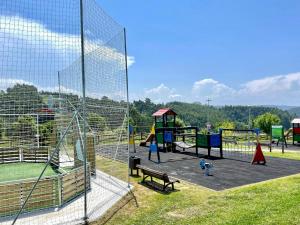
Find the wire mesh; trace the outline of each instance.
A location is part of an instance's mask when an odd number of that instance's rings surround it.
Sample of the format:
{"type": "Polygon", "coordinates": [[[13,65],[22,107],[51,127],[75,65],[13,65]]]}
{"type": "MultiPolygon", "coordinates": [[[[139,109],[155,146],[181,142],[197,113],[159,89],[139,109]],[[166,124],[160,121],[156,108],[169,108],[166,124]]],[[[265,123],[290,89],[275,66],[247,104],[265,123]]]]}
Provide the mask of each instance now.
{"type": "Polygon", "coordinates": [[[252,130],[248,130],[228,129],[224,129],[222,132],[222,140],[223,154],[225,158],[229,158],[244,161],[251,161],[253,157],[253,155],[256,149],[257,139],[256,133],[252,130]]]}
{"type": "Polygon", "coordinates": [[[32,0],[2,0],[0,7],[0,173],[0,224],[76,224],[97,219],[130,190],[127,164],[121,164],[117,161],[128,159],[128,111],[125,36],[123,27],[117,23],[98,6],[95,0],[54,0],[50,1],[32,0]]]}

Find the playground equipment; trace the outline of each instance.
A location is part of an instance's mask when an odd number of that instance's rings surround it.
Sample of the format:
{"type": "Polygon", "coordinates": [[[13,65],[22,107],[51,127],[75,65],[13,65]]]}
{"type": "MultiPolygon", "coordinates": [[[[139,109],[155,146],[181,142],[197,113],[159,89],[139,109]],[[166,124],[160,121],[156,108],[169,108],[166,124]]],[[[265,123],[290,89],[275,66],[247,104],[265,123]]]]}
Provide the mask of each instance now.
{"type": "Polygon", "coordinates": [[[199,164],[201,169],[204,170],[205,170],[205,174],[206,176],[210,176],[212,174],[210,173],[213,167],[213,164],[212,163],[208,163],[203,159],[201,159],[199,164]]]}
{"type": "Polygon", "coordinates": [[[270,143],[269,148],[271,153],[272,149],[272,145],[275,140],[277,147],[279,144],[280,141],[281,143],[282,149],[282,153],[284,153],[284,147],[288,148],[287,147],[287,144],[286,139],[284,133],[284,129],[282,125],[272,125],[271,128],[270,143]]]}
{"type": "Polygon", "coordinates": [[[145,140],[140,142],[140,146],[146,146],[148,142],[151,143],[155,136],[155,124],[153,124],[151,128],[151,130],[149,134],[148,135],[145,140]]]}
{"type": "Polygon", "coordinates": [[[157,160],[159,164],[160,162],[160,155],[158,147],[156,143],[154,142],[152,142],[149,147],[149,151],[148,160],[151,160],[151,155],[152,153],[156,153],[157,155],[157,160]]]}
{"type": "MultiPolygon", "coordinates": [[[[155,122],[151,132],[148,136],[147,140],[148,139],[155,143],[157,151],[156,151],[159,159],[159,150],[158,145],[161,144],[163,145],[163,150],[165,151],[169,149],[174,152],[177,147],[184,149],[182,150],[194,148],[197,156],[199,155],[198,148],[206,148],[208,151],[208,157],[210,157],[212,148],[219,148],[220,152],[220,157],[223,158],[222,147],[221,134],[198,134],[199,128],[191,126],[187,127],[176,127],[175,124],[177,114],[172,110],[168,108],[164,109],[161,109],[153,114],[155,122]],[[188,142],[186,142],[188,138],[188,142]]],[[[151,147],[150,145],[149,155],[149,159],[151,159],[151,147]]],[[[145,146],[145,141],[141,143],[145,146]]]]}
{"type": "Polygon", "coordinates": [[[152,115],[155,117],[155,129],[151,129],[154,131],[152,138],[152,142],[156,145],[155,150],[151,149],[155,146],[149,148],[149,159],[151,159],[151,153],[156,152],[159,160],[159,145],[160,143],[165,151],[168,149],[174,152],[177,147],[182,149],[184,151],[187,149],[195,149],[196,156],[199,156],[199,149],[207,149],[207,156],[210,157],[216,154],[216,149],[220,158],[224,157],[239,160],[245,160],[250,162],[257,161],[255,157],[256,148],[259,142],[258,137],[259,129],[220,129],[218,133],[199,134],[199,127],[172,127],[175,122],[176,114],[172,109],[159,109],[158,111],[152,115]]]}
{"type": "Polygon", "coordinates": [[[295,142],[299,143],[300,141],[300,118],[296,118],[294,119],[293,119],[291,123],[292,123],[293,140],[293,145],[295,145],[295,142]]]}
{"type": "MultiPolygon", "coordinates": [[[[173,140],[170,139],[172,135],[172,134],[169,133],[167,136],[165,133],[165,129],[163,128],[173,128],[175,127],[176,115],[177,115],[172,109],[168,108],[164,108],[159,110],[151,115],[154,117],[155,125],[155,135],[156,143],[158,144],[162,144],[163,146],[164,151],[166,147],[167,144],[168,146],[172,145],[173,140]]],[[[168,131],[171,132],[173,131],[168,131]]]]}
{"type": "Polygon", "coordinates": [[[129,125],[129,148],[132,148],[134,153],[136,153],[135,140],[134,127],[131,125],[129,125]]]}
{"type": "Polygon", "coordinates": [[[255,152],[258,141],[258,139],[259,129],[226,129],[222,128],[220,132],[222,136],[222,140],[223,144],[222,143],[224,157],[239,160],[252,162],[253,157],[255,152]]]}

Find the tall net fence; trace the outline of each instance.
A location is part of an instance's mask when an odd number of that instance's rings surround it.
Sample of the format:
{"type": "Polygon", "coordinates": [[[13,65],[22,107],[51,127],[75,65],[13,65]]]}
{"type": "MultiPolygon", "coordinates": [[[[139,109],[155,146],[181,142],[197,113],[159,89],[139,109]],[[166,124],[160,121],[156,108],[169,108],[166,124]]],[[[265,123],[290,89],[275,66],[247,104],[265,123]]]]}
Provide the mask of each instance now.
{"type": "Polygon", "coordinates": [[[100,217],[119,200],[130,191],[127,164],[119,162],[128,160],[128,110],[126,41],[123,27],[117,23],[98,6],[95,0],[54,0],[50,1],[32,0],[2,0],[0,7],[0,173],[0,224],[77,224],[87,221],[94,221],[100,217]]]}

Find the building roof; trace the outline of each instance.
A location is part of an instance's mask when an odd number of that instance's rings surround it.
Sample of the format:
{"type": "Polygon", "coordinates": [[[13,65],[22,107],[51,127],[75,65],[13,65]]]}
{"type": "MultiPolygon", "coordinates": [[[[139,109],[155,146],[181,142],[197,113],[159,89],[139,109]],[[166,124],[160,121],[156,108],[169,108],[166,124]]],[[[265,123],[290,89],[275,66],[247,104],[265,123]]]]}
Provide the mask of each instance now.
{"type": "Polygon", "coordinates": [[[152,117],[153,116],[157,116],[155,117],[166,115],[177,115],[172,109],[168,108],[162,108],[164,109],[159,109],[157,112],[153,113],[152,117]]]}
{"type": "Polygon", "coordinates": [[[300,118],[296,118],[292,120],[291,123],[294,124],[300,124],[300,118]]]}

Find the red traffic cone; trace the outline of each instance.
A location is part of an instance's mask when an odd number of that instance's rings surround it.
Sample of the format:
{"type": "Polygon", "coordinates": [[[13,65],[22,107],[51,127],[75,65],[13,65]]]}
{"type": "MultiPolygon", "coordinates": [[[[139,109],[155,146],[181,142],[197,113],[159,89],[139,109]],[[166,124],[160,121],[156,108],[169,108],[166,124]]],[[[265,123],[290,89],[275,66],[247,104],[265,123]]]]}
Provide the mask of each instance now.
{"type": "Polygon", "coordinates": [[[252,160],[252,164],[256,163],[259,164],[266,164],[266,161],[262,151],[260,143],[258,143],[252,160]]]}

